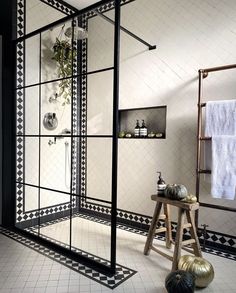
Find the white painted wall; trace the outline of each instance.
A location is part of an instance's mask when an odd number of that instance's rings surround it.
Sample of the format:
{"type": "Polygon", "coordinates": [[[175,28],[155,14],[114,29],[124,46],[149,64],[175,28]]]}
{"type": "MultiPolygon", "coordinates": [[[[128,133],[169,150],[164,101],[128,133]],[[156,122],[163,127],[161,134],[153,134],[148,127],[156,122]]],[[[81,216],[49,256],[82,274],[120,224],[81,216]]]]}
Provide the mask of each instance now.
{"type": "MultiPolygon", "coordinates": [[[[215,0],[148,0],[137,0],[122,7],[122,25],[152,44],[157,44],[157,51],[148,51],[144,46],[125,34],[121,32],[121,65],[120,88],[120,108],[128,108],[167,105],[167,140],[119,140],[119,167],[118,208],[147,215],[153,215],[154,204],[150,199],[150,195],[156,192],[156,171],[160,170],[168,183],[184,183],[190,192],[194,194],[195,188],[197,109],[198,69],[235,63],[236,34],[236,2],[232,0],[219,1],[215,0]]],[[[89,20],[89,43],[88,47],[89,69],[93,70],[112,65],[113,40],[112,27],[98,16],[89,20]]],[[[233,70],[226,72],[212,73],[204,82],[204,95],[207,100],[234,99],[236,91],[235,75],[233,70]]],[[[200,224],[205,223],[209,225],[209,229],[232,235],[236,234],[234,214],[210,209],[200,208],[200,224]]],[[[203,182],[201,189],[201,201],[228,206],[236,206],[236,201],[217,200],[208,195],[209,191],[209,184],[203,182]]],[[[112,99],[112,85],[105,76],[103,82],[97,82],[98,93],[93,96],[94,106],[103,98],[103,93],[109,92],[112,99]]],[[[89,193],[93,193],[93,187],[97,187],[103,182],[88,169],[88,177],[89,193]]],[[[92,157],[93,163],[96,166],[96,159],[92,157]]],[[[113,17],[113,11],[106,14],[113,17]]],[[[88,157],[88,166],[92,163],[88,157]]],[[[88,118],[92,119],[96,112],[88,118]]],[[[100,107],[97,114],[102,112],[100,107]]]]}

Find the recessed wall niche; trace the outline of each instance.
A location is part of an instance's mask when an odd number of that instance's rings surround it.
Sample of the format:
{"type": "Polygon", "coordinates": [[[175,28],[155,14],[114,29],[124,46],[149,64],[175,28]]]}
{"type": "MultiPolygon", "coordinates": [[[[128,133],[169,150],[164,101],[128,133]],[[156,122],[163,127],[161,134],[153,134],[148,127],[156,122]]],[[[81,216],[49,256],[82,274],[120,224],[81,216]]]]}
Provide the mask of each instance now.
{"type": "Polygon", "coordinates": [[[157,106],[155,107],[139,108],[123,109],[119,111],[119,131],[121,134],[120,136],[124,136],[119,138],[130,139],[166,139],[166,126],[167,106],[157,106]],[[134,137],[134,131],[136,124],[137,120],[139,120],[139,125],[142,126],[142,121],[144,120],[147,131],[148,137],[134,137]],[[131,134],[131,137],[128,137],[124,134],[131,134]]]}

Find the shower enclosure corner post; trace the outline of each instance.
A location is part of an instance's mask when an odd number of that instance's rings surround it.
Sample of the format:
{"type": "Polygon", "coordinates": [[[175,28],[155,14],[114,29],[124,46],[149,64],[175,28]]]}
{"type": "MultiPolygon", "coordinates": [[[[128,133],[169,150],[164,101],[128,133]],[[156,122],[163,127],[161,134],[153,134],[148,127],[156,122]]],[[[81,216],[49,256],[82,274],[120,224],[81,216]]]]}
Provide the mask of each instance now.
{"type": "Polygon", "coordinates": [[[16,50],[14,40],[16,39],[17,27],[16,29],[17,15],[16,17],[17,11],[16,0],[9,1],[2,1],[0,13],[0,35],[2,35],[2,78],[1,76],[2,84],[1,110],[2,128],[1,134],[2,136],[2,188],[0,196],[2,196],[2,226],[13,228],[15,224],[16,210],[15,203],[15,173],[16,169],[15,160],[16,155],[15,152],[15,128],[16,120],[15,115],[16,111],[15,92],[14,90],[16,77],[15,79],[16,50]]]}
{"type": "Polygon", "coordinates": [[[120,58],[120,0],[115,0],[115,20],[114,43],[114,73],[113,80],[114,78],[113,89],[113,129],[112,160],[112,198],[111,221],[111,269],[112,273],[115,273],[116,267],[116,236],[117,214],[117,188],[118,164],[117,165],[118,158],[118,124],[119,94],[119,80],[120,58]]]}

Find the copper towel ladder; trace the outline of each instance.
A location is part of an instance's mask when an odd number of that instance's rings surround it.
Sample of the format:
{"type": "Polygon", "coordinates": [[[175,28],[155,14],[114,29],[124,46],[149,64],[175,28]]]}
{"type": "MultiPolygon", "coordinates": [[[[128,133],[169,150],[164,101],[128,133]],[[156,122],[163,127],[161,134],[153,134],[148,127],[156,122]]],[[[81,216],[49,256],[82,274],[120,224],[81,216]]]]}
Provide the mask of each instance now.
{"type": "MultiPolygon", "coordinates": [[[[206,103],[202,101],[203,94],[202,96],[203,91],[202,87],[203,81],[208,75],[209,72],[224,71],[222,70],[236,69],[236,64],[231,64],[233,65],[229,65],[204,69],[200,69],[198,72],[199,76],[198,98],[198,128],[197,133],[198,131],[197,138],[197,158],[196,179],[196,196],[199,202],[200,191],[200,175],[203,174],[211,174],[211,170],[209,170],[201,169],[201,152],[202,142],[209,140],[211,140],[211,137],[206,137],[202,135],[202,110],[206,105],[206,103]]],[[[205,207],[218,209],[227,211],[236,212],[236,208],[225,207],[223,206],[204,203],[198,202],[201,204],[200,205],[205,207]]],[[[196,223],[198,223],[198,211],[196,214],[196,223]]]]}

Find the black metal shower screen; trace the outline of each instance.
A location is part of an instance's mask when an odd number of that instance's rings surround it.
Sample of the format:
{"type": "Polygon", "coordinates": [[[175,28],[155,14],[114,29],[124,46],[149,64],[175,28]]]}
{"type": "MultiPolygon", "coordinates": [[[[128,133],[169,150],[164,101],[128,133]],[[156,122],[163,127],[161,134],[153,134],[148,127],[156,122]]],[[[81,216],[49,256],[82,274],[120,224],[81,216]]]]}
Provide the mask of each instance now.
{"type": "Polygon", "coordinates": [[[116,261],[116,225],[117,203],[117,168],[118,146],[118,115],[119,93],[119,64],[120,32],[120,0],[110,1],[102,1],[98,3],[80,11],[73,11],[60,4],[61,10],[67,16],[52,23],[28,33],[26,31],[26,1],[18,0],[17,7],[17,29],[16,52],[16,172],[16,214],[15,227],[36,240],[43,241],[50,246],[74,257],[90,265],[110,273],[115,273],[116,261]],[[73,235],[72,226],[74,214],[80,211],[81,204],[85,204],[87,199],[108,206],[110,210],[110,259],[106,264],[87,257],[73,250],[72,239],[73,235]],[[87,40],[77,41],[74,35],[74,28],[78,22],[86,30],[88,25],[88,19],[94,16],[93,11],[97,7],[100,11],[114,9],[115,13],[113,66],[105,68],[88,71],[87,66],[88,53],[87,40]],[[112,119],[112,133],[108,134],[87,134],[87,77],[98,74],[109,71],[113,77],[113,97],[111,97],[113,106],[112,119]],[[68,22],[72,28],[71,46],[72,50],[71,59],[71,70],[68,76],[57,78],[42,78],[42,53],[44,34],[54,28],[62,25],[68,22]],[[86,176],[87,144],[89,139],[109,140],[111,144],[111,199],[107,200],[86,195],[86,176]],[[56,134],[45,133],[43,129],[42,112],[44,105],[43,94],[45,87],[58,83],[69,80],[71,97],[70,106],[70,133],[56,134]],[[68,191],[62,190],[46,184],[42,177],[42,159],[45,154],[43,147],[48,140],[51,144],[62,138],[67,139],[70,143],[70,187],[68,191]],[[68,233],[68,241],[64,246],[56,239],[46,237],[40,232],[47,222],[65,217],[69,220],[68,233]],[[26,43],[33,39],[37,42],[38,49],[37,81],[32,83],[26,83],[27,68],[26,63],[26,43]],[[42,198],[51,193],[51,197],[62,195],[68,200],[52,205],[42,205],[42,198]],[[38,208],[27,210],[25,204],[26,190],[31,190],[35,198],[35,204],[38,208]],[[34,167],[37,166],[37,182],[31,182],[26,175],[26,164],[30,164],[34,167]],[[33,93],[35,106],[37,103],[37,113],[30,111],[27,105],[29,96],[33,93]],[[36,126],[34,131],[27,131],[27,121],[29,113],[36,126]],[[34,144],[33,152],[29,158],[28,146],[32,140],[34,144]]]}

